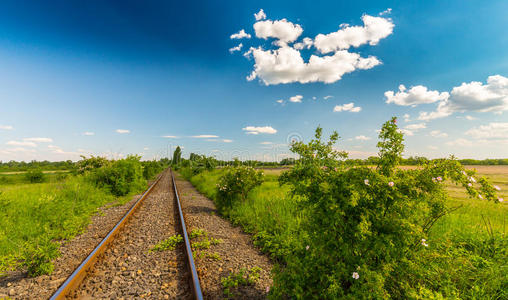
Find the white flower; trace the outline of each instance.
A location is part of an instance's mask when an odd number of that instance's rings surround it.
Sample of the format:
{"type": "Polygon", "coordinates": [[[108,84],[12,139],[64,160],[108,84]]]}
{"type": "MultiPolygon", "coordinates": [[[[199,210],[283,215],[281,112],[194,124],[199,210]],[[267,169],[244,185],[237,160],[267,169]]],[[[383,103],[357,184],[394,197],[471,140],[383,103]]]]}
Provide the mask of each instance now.
{"type": "Polygon", "coordinates": [[[476,183],[476,181],[474,177],[470,177],[469,180],[474,183],[476,183]]]}
{"type": "Polygon", "coordinates": [[[266,292],[267,294],[270,290],[270,287],[268,287],[270,286],[266,287],[266,292]]]}
{"type": "Polygon", "coordinates": [[[464,171],[462,171],[462,174],[466,176],[467,176],[467,173],[464,171]]]}
{"type": "Polygon", "coordinates": [[[502,198],[498,198],[499,203],[500,202],[503,202],[505,200],[502,198]]]}
{"type": "Polygon", "coordinates": [[[387,184],[391,187],[395,186],[394,185],[394,182],[391,181],[387,184]]]}
{"type": "Polygon", "coordinates": [[[492,186],[497,190],[499,191],[502,189],[498,186],[496,185],[492,186]]]}
{"type": "Polygon", "coordinates": [[[364,182],[365,185],[370,185],[369,182],[369,180],[367,179],[365,179],[364,182]]]}
{"type": "Polygon", "coordinates": [[[359,279],[359,274],[357,272],[353,272],[352,274],[352,278],[356,279],[355,280],[359,279]]]}
{"type": "Polygon", "coordinates": [[[468,183],[468,186],[471,187],[472,187],[472,183],[468,183]]]}
{"type": "Polygon", "coordinates": [[[306,247],[307,252],[309,250],[310,246],[308,244],[306,247]]]}
{"type": "Polygon", "coordinates": [[[426,247],[428,247],[428,244],[426,243],[426,239],[422,239],[421,242],[422,245],[426,247]]]}
{"type": "Polygon", "coordinates": [[[480,199],[483,199],[483,197],[480,193],[478,196],[480,199]]]}

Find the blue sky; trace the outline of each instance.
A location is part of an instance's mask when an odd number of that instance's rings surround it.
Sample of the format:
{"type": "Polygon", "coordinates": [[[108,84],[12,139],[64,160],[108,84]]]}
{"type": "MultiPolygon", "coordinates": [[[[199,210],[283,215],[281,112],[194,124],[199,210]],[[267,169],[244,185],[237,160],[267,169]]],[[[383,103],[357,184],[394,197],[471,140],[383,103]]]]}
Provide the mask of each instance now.
{"type": "Polygon", "coordinates": [[[393,1],[260,1],[245,3],[241,1],[144,1],[23,1],[1,1],[0,7],[0,160],[77,160],[80,154],[118,156],[139,152],[146,159],[168,155],[178,145],[184,146],[184,154],[196,152],[227,159],[237,156],[247,159],[278,160],[288,155],[287,142],[293,138],[309,140],[317,126],[321,125],[327,134],[336,129],[342,138],[338,147],[349,151],[352,157],[367,157],[376,153],[377,129],[392,116],[398,116],[400,126],[406,134],[406,155],[441,157],[454,154],[462,158],[508,157],[508,1],[406,1],[402,3],[393,1]],[[242,29],[250,38],[230,38],[242,29]],[[229,50],[243,43],[240,51],[229,50]]]}

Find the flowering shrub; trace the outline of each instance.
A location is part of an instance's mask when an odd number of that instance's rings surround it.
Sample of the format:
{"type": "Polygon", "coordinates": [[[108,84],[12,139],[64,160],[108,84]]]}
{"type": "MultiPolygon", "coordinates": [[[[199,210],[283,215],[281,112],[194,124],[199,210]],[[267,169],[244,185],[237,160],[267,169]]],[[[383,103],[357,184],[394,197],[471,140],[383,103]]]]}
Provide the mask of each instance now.
{"type": "Polygon", "coordinates": [[[235,201],[245,201],[249,192],[257,186],[261,185],[264,176],[262,171],[256,171],[253,167],[239,166],[237,167],[228,167],[220,179],[216,186],[217,190],[217,203],[220,209],[230,208],[235,201]]]}
{"type": "Polygon", "coordinates": [[[420,288],[418,280],[419,268],[410,270],[406,266],[433,246],[427,234],[437,220],[448,213],[445,203],[448,198],[442,183],[446,179],[464,187],[472,198],[498,201],[494,187],[484,178],[474,178],[474,171],[464,169],[459,162],[452,158],[424,162],[418,169],[408,170],[397,168],[404,148],[402,133],[398,130],[395,117],[384,124],[379,135],[379,163],[377,168],[358,166],[347,167],[341,162],[347,157],[346,153],[335,150],[333,146],[339,138],[335,132],[326,143],[321,140],[322,128],[316,130],[315,139],[306,144],[299,142],[293,143],[290,150],[300,156],[294,167],[280,176],[280,183],[289,185],[292,194],[300,197],[298,204],[307,217],[303,227],[307,231],[308,240],[302,241],[300,248],[287,258],[287,264],[277,269],[271,294],[276,298],[313,298],[317,295],[324,299],[349,298],[418,298],[429,291],[420,288]]]}

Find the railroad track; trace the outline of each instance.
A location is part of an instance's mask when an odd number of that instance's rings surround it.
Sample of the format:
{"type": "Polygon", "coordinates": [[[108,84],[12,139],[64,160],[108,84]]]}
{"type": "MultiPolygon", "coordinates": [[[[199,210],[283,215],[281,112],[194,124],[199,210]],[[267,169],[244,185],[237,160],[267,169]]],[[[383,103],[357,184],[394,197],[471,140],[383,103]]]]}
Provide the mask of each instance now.
{"type": "Polygon", "coordinates": [[[106,296],[110,298],[131,297],[137,296],[148,297],[159,297],[169,298],[168,293],[171,297],[203,299],[200,285],[194,261],[176,184],[171,170],[165,170],[134,204],[106,236],[88,256],[62,284],[50,299],[61,299],[84,296],[94,298],[106,296]],[[148,253],[149,247],[156,241],[178,231],[182,234],[185,244],[183,253],[176,252],[153,255],[148,253]],[[174,285],[168,287],[168,281],[174,285]],[[143,274],[148,274],[144,279],[143,274]],[[187,281],[188,287],[184,286],[187,281]]]}

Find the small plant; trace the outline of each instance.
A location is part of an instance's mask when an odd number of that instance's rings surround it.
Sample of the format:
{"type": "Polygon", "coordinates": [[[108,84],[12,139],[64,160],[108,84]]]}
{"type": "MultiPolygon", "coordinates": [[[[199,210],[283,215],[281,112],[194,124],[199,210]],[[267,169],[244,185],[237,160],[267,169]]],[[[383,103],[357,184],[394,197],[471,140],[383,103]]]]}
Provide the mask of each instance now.
{"type": "Polygon", "coordinates": [[[204,249],[209,249],[211,245],[210,239],[206,238],[204,240],[197,242],[193,242],[192,244],[192,248],[201,250],[204,249]]]}
{"type": "Polygon", "coordinates": [[[150,249],[149,252],[158,251],[174,250],[178,244],[183,242],[183,238],[181,235],[177,234],[172,236],[167,239],[160,242],[150,249]]]}
{"type": "Polygon", "coordinates": [[[229,209],[237,201],[245,201],[249,192],[256,187],[262,184],[264,176],[262,171],[257,171],[251,167],[239,166],[237,167],[228,167],[220,179],[217,185],[217,196],[218,206],[222,209],[229,209]]]}
{"type": "Polygon", "coordinates": [[[206,253],[206,257],[211,259],[214,260],[221,260],[221,259],[220,255],[216,252],[212,253],[206,253]]]}
{"type": "Polygon", "coordinates": [[[249,270],[245,268],[241,268],[238,273],[233,273],[221,279],[221,284],[222,282],[224,296],[227,298],[236,297],[232,290],[240,286],[244,286],[251,285],[255,283],[259,280],[261,268],[257,267],[254,267],[249,270]]]}
{"type": "Polygon", "coordinates": [[[193,229],[189,235],[189,238],[192,239],[200,237],[204,235],[207,236],[207,232],[202,229],[193,229]]]}
{"type": "Polygon", "coordinates": [[[33,245],[31,244],[27,244],[24,250],[23,255],[23,261],[22,265],[26,267],[27,269],[28,276],[34,277],[46,274],[50,274],[53,272],[54,266],[51,260],[59,255],[58,249],[58,245],[48,239],[44,239],[39,242],[33,245]]]}
{"type": "Polygon", "coordinates": [[[221,239],[210,238],[212,239],[210,240],[212,245],[217,245],[222,243],[224,241],[221,239]]]}

